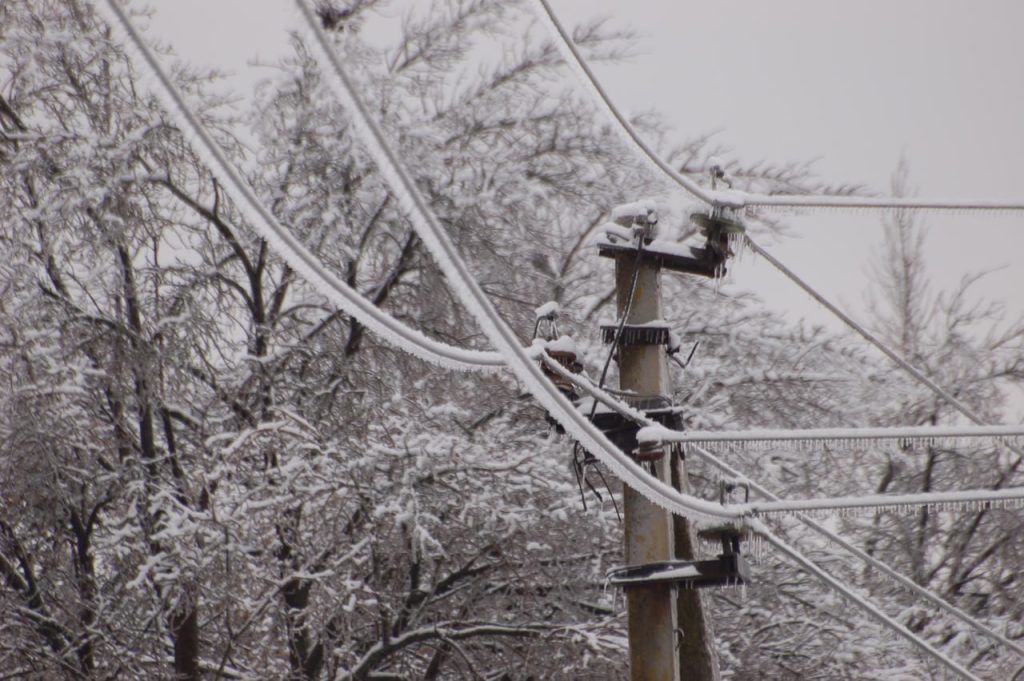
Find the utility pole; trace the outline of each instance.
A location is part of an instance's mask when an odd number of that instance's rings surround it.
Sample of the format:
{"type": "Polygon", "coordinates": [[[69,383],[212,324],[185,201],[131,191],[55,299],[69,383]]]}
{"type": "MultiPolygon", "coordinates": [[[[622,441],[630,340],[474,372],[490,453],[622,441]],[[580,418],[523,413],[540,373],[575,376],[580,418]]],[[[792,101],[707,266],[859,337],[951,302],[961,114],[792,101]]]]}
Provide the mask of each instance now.
{"type": "MultiPolygon", "coordinates": [[[[718,667],[709,624],[699,591],[664,583],[625,586],[631,677],[632,681],[719,681],[718,667]]],[[[676,559],[692,560],[695,556],[694,532],[685,519],[674,517],[627,486],[623,490],[625,559],[627,566],[676,559]]],[[[626,324],[632,326],[662,319],[660,284],[661,259],[641,253],[638,263],[635,248],[624,248],[608,255],[615,258],[617,305],[620,317],[629,308],[626,324]],[[634,285],[633,280],[635,268],[640,268],[634,285]],[[632,289],[633,301],[627,304],[632,289]]],[[[619,347],[619,388],[643,395],[670,395],[666,350],[663,344],[624,344],[619,347]]],[[[661,480],[685,491],[689,488],[683,457],[665,454],[653,463],[654,472],[661,480]]],[[[647,219],[637,216],[637,224],[647,219]]]]}

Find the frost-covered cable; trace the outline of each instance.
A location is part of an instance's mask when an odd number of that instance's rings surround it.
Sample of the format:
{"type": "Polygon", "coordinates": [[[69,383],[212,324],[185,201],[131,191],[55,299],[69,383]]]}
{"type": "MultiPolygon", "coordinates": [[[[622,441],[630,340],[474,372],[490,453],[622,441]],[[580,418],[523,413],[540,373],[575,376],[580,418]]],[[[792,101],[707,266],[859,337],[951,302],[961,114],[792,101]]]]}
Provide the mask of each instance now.
{"type": "Polygon", "coordinates": [[[764,194],[736,191],[733,199],[741,207],[772,209],[788,208],[792,209],[815,208],[861,210],[865,209],[904,210],[961,211],[999,212],[1004,211],[1024,211],[1024,202],[1017,200],[929,198],[903,197],[873,197],[851,196],[764,194]]]}
{"type": "MultiPolygon", "coordinates": [[[[1024,497],[1024,488],[1008,488],[999,490],[971,490],[883,495],[869,495],[804,499],[777,499],[764,502],[752,502],[727,506],[756,514],[793,513],[812,511],[851,511],[861,509],[896,509],[919,506],[987,508],[997,506],[1020,505],[1024,497]]],[[[671,430],[657,423],[639,411],[621,403],[602,389],[579,376],[568,371],[545,353],[542,357],[547,366],[560,375],[572,381],[599,401],[613,410],[643,426],[637,434],[638,442],[686,442],[686,432],[671,430]]],[[[720,459],[705,450],[702,457],[714,465],[721,467],[720,459]]]]}
{"type": "MultiPolygon", "coordinates": [[[[1024,657],[1024,647],[996,631],[881,561],[860,549],[837,533],[825,527],[804,514],[795,513],[793,517],[830,541],[839,546],[870,567],[886,575],[913,593],[939,609],[1024,657]]],[[[601,404],[645,427],[660,427],[651,419],[641,412],[630,407],[582,376],[569,372],[558,362],[546,354],[542,357],[546,365],[561,376],[569,380],[601,404]]],[[[782,501],[780,497],[700,446],[690,445],[687,452],[696,456],[734,480],[745,484],[755,493],[771,501],[782,501]]]]}
{"type": "MultiPolygon", "coordinates": [[[[535,0],[540,9],[540,13],[557,38],[556,43],[570,65],[580,72],[585,83],[603,104],[603,108],[616,123],[618,128],[640,151],[653,164],[686,191],[711,205],[738,208],[746,206],[864,208],[914,208],[976,210],[1024,210],[1024,202],[1010,201],[937,200],[914,198],[878,198],[766,195],[749,194],[734,191],[718,192],[707,190],[674,170],[646,145],[608,96],[546,0],[535,0]]],[[[747,241],[751,247],[859,334],[881,350],[894,361],[976,424],[985,425],[984,421],[971,409],[935,383],[806,284],[792,272],[750,239],[748,234],[747,241]]],[[[1008,442],[1007,447],[1023,458],[1024,451],[1008,442]]]]}
{"type": "Polygon", "coordinates": [[[404,324],[378,308],[326,268],[273,214],[260,200],[220,147],[211,137],[165,72],[122,8],[116,0],[105,0],[95,5],[102,11],[104,4],[109,11],[106,18],[112,27],[121,29],[156,81],[155,92],[170,115],[175,119],[183,133],[190,134],[195,151],[227,190],[251,225],[288,264],[315,287],[319,293],[348,313],[373,333],[395,347],[427,361],[450,369],[463,370],[499,370],[505,365],[501,353],[470,350],[441,343],[404,324]]]}
{"type": "Polygon", "coordinates": [[[748,509],[757,514],[792,513],[815,511],[851,511],[867,509],[901,509],[918,506],[927,506],[958,509],[967,508],[981,509],[1008,506],[1020,506],[1024,500],[1024,488],[1017,487],[994,490],[964,490],[899,494],[887,494],[833,497],[810,499],[784,499],[776,501],[752,502],[736,506],[748,509]]]}
{"type": "Polygon", "coordinates": [[[544,375],[539,365],[520,345],[514,333],[501,317],[472,274],[416,186],[386,141],[383,132],[358,95],[307,0],[294,1],[310,30],[316,58],[323,61],[324,71],[335,94],[350,113],[354,124],[368,152],[405,211],[417,232],[443,271],[450,285],[493,344],[505,356],[509,367],[545,409],[575,438],[626,483],[655,504],[672,512],[700,522],[743,521],[743,511],[726,508],[722,505],[679,492],[660,480],[647,474],[638,464],[611,443],[544,375]]]}
{"type": "Polygon", "coordinates": [[[719,445],[743,445],[749,443],[770,447],[777,443],[794,443],[825,444],[841,446],[845,443],[886,440],[930,442],[934,441],[982,438],[1000,439],[1005,438],[1016,438],[1024,436],[1024,425],[1002,425],[998,426],[932,426],[799,429],[759,429],[728,431],[673,431],[666,429],[661,441],[691,443],[706,446],[719,445]]]}
{"type": "Polygon", "coordinates": [[[703,187],[677,171],[646,144],[630,123],[627,117],[621,113],[594,74],[572,39],[546,0],[536,0],[540,15],[556,38],[555,45],[561,52],[567,64],[578,73],[582,82],[602,104],[602,109],[612,120],[614,129],[622,135],[629,144],[639,149],[643,157],[659,171],[665,174],[686,191],[695,197],[709,204],[716,205],[727,195],[703,187]]]}
{"type": "Polygon", "coordinates": [[[710,205],[733,208],[767,208],[900,209],[983,211],[1024,211],[1024,200],[935,199],[923,198],[802,195],[749,193],[736,190],[718,191],[705,188],[678,172],[647,145],[610,98],[547,0],[535,0],[538,13],[555,38],[555,43],[568,64],[595,98],[602,104],[601,108],[614,123],[614,127],[628,143],[637,148],[643,157],[687,192],[710,205]]]}
{"type": "Polygon", "coordinates": [[[843,597],[855,604],[884,626],[909,642],[950,670],[969,680],[981,681],[978,677],[883,612],[870,602],[851,588],[825,571],[793,547],[774,535],[762,522],[753,519],[750,524],[751,530],[757,533],[766,541],[799,565],[806,571],[826,584],[843,597]]]}
{"type": "MultiPolygon", "coordinates": [[[[766,259],[769,263],[837,317],[851,329],[877,348],[904,370],[978,426],[987,425],[979,414],[936,383],[892,349],[888,345],[850,317],[828,300],[781,262],[760,246],[747,235],[746,240],[748,246],[756,253],[766,259]]],[[[1006,446],[1020,457],[1024,457],[1024,450],[1006,441],[1006,446]]]]}

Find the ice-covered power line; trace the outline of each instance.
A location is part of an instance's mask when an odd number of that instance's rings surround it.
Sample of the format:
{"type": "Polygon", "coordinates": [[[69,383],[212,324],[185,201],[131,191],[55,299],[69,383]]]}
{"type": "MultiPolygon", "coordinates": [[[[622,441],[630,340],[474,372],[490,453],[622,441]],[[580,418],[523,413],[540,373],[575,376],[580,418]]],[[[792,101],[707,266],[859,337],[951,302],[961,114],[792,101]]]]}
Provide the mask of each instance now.
{"type": "Polygon", "coordinates": [[[853,603],[869,614],[881,624],[918,648],[950,670],[969,680],[981,681],[976,675],[931,645],[926,641],[886,614],[846,584],[832,576],[801,553],[776,536],[761,522],[754,520],[751,524],[751,529],[782,553],[844,598],[853,603]]]}
{"type": "MultiPolygon", "coordinates": [[[[876,336],[854,320],[816,290],[780,261],[760,246],[747,235],[746,240],[747,246],[754,252],[763,258],[820,304],[837,317],[848,327],[882,352],[901,368],[944,400],[973,423],[979,426],[986,426],[984,419],[971,408],[948,391],[936,383],[876,336]]],[[[1005,445],[1019,457],[1024,458],[1024,450],[1008,441],[1005,445]]]]}
{"type": "Polygon", "coordinates": [[[668,442],[690,443],[714,449],[758,449],[795,448],[807,450],[820,448],[839,449],[862,449],[871,444],[891,442],[901,446],[926,445],[952,446],[966,441],[1017,441],[1024,436],[1024,425],[1005,425],[1001,426],[950,426],[884,427],[800,429],[761,429],[726,431],[673,431],[666,429],[652,429],[647,432],[648,438],[668,442]]]}
{"type": "Polygon", "coordinates": [[[294,1],[310,30],[316,58],[326,67],[324,71],[335,94],[350,113],[355,127],[367,150],[426,246],[432,254],[459,298],[476,319],[490,340],[506,359],[510,368],[539,402],[567,431],[627,484],[658,506],[696,521],[743,523],[744,512],[680,492],[647,473],[631,458],[610,442],[545,376],[539,365],[520,345],[514,333],[501,317],[472,274],[409,175],[388,144],[380,127],[358,95],[312,8],[306,0],[294,1]]]}
{"type": "Polygon", "coordinates": [[[860,511],[903,510],[925,505],[940,510],[977,510],[1001,507],[1011,507],[1018,508],[1024,505],[1024,488],[1006,488],[997,490],[962,490],[939,492],[924,492],[904,494],[888,494],[834,497],[811,499],[788,499],[737,505],[759,514],[812,512],[845,513],[860,511]]]}
{"type": "MultiPolygon", "coordinates": [[[[829,529],[802,513],[794,513],[792,517],[846,551],[871,568],[884,574],[930,604],[971,627],[982,634],[1024,657],[1024,647],[989,627],[983,623],[849,542],[836,532],[829,529]]],[[[560,364],[545,354],[542,358],[546,365],[557,374],[570,381],[597,402],[642,426],[649,428],[660,427],[656,422],[616,398],[583,376],[569,372],[560,364]]],[[[688,454],[696,456],[735,481],[747,485],[751,491],[770,501],[783,501],[780,497],[700,446],[690,445],[687,450],[688,454]]]]}
{"type": "MultiPolygon", "coordinates": [[[[1024,488],[1007,488],[995,490],[970,490],[884,495],[869,495],[821,498],[817,499],[777,499],[766,502],[754,502],[726,506],[754,514],[794,513],[811,511],[830,512],[852,512],[860,510],[899,510],[926,505],[942,510],[966,510],[999,507],[1019,507],[1024,504],[1024,488]]],[[[541,358],[550,369],[583,389],[609,408],[643,426],[637,433],[637,442],[687,442],[687,432],[671,430],[655,422],[637,410],[626,406],[606,392],[577,375],[567,371],[545,353],[541,358]]],[[[719,458],[704,449],[703,458],[718,467],[722,467],[719,458]]]]}
{"type": "MultiPolygon", "coordinates": [[[[499,317],[451,246],[436,220],[384,142],[382,136],[355,96],[312,14],[300,0],[296,1],[321,41],[320,46],[339,79],[351,109],[355,114],[372,154],[421,235],[459,290],[477,315],[506,348],[505,357],[518,353],[521,359],[518,374],[529,384],[534,383],[535,393],[541,403],[562,399],[564,405],[546,405],[554,414],[561,410],[567,419],[566,427],[595,450],[606,453],[605,463],[660,505],[691,518],[740,519],[741,512],[726,510],[720,505],[680,493],[659,481],[650,479],[625,455],[612,445],[557,392],[529,359],[512,332],[499,317]]],[[[158,82],[158,92],[169,112],[180,120],[199,144],[198,151],[208,165],[222,175],[222,183],[242,199],[239,206],[276,252],[280,254],[302,275],[323,286],[320,292],[345,308],[353,308],[356,317],[402,349],[444,366],[462,369],[474,366],[502,366],[506,362],[502,355],[463,350],[432,341],[380,311],[353,291],[329,272],[273,215],[257,197],[196,118],[116,0],[106,0],[115,25],[121,27],[158,82]]]]}
{"type": "MultiPolygon", "coordinates": [[[[819,196],[760,195],[733,191],[714,191],[701,186],[678,172],[656,154],[642,139],[604,90],[570,36],[546,0],[535,0],[541,16],[556,37],[555,42],[569,65],[581,75],[584,83],[602,104],[602,108],[613,120],[616,128],[656,168],[689,193],[714,206],[734,208],[755,207],[899,208],[914,209],[999,210],[1024,210],[1024,201],[976,201],[959,199],[881,198],[819,196]]],[[[832,304],[749,238],[749,234],[746,240],[750,247],[839,318],[848,326],[878,348],[905,370],[977,425],[985,425],[984,420],[966,405],[938,385],[832,304]]],[[[1024,450],[1007,442],[1008,447],[1020,457],[1024,458],[1024,450]]]]}
{"type": "Polygon", "coordinates": [[[1024,211],[1024,200],[930,199],[926,198],[767,194],[750,193],[736,190],[718,191],[704,187],[677,171],[650,148],[611,99],[547,0],[534,0],[539,14],[555,38],[555,44],[572,70],[576,72],[583,84],[600,103],[600,107],[613,121],[614,127],[626,140],[628,144],[637,148],[648,162],[691,195],[713,206],[730,208],[795,209],[827,208],[832,209],[888,209],[986,211],[1024,211]]]}
{"type": "Polygon", "coordinates": [[[319,293],[346,312],[387,343],[427,361],[450,369],[466,371],[500,370],[506,362],[499,353],[458,348],[432,339],[382,311],[328,269],[281,223],[258,197],[217,143],[213,140],[175,86],[116,0],[107,0],[95,6],[102,11],[104,4],[109,10],[107,18],[111,26],[120,28],[156,82],[154,92],[184,134],[192,139],[193,148],[234,200],[238,208],[257,232],[285,262],[314,286],[319,293]]]}

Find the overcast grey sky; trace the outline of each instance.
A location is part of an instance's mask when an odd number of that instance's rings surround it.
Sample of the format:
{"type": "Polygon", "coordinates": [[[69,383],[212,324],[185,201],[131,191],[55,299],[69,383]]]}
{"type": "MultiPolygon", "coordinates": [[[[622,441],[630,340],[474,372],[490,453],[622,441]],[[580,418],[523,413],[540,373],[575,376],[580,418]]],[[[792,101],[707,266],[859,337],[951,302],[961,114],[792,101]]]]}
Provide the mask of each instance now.
{"type": "MultiPolygon", "coordinates": [[[[631,26],[641,37],[637,56],[624,63],[593,65],[614,99],[627,111],[658,110],[683,138],[717,130],[715,139],[743,161],[816,161],[815,169],[833,183],[864,183],[883,193],[902,154],[909,160],[912,184],[921,196],[1024,198],[1024,43],[1017,35],[1024,24],[1024,3],[1011,0],[930,0],[814,2],[803,0],[684,2],[680,0],[550,0],[567,25],[596,16],[609,17],[615,26],[631,26]]],[[[256,56],[269,63],[286,51],[286,28],[297,25],[290,0],[177,0],[159,3],[150,34],[172,45],[182,58],[235,73],[240,94],[264,71],[246,66],[256,56]]],[[[1024,311],[1024,215],[930,214],[929,266],[937,284],[950,287],[968,272],[1001,267],[978,290],[1003,301],[1011,317],[1024,311]]],[[[790,219],[797,237],[770,246],[776,255],[826,294],[862,318],[866,309],[863,294],[872,252],[881,241],[880,220],[870,212],[847,215],[824,212],[790,219]]],[[[758,291],[769,305],[815,322],[836,326],[827,314],[763,263],[747,258],[736,269],[730,287],[758,291]]],[[[395,2],[387,10],[396,16],[413,2],[395,2]]]]}

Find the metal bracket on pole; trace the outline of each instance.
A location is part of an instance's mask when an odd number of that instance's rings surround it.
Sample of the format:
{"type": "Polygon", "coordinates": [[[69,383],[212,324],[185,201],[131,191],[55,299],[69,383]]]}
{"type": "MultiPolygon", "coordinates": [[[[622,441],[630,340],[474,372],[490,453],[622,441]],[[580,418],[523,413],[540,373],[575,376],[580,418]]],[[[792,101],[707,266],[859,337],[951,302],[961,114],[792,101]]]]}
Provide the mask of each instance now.
{"type": "Polygon", "coordinates": [[[616,586],[626,587],[665,583],[669,583],[684,589],[697,589],[713,587],[727,587],[743,585],[750,582],[750,572],[748,564],[739,548],[741,531],[731,527],[722,527],[700,533],[703,539],[720,539],[724,552],[712,560],[672,560],[625,566],[610,571],[607,576],[609,583],[616,586]]]}

